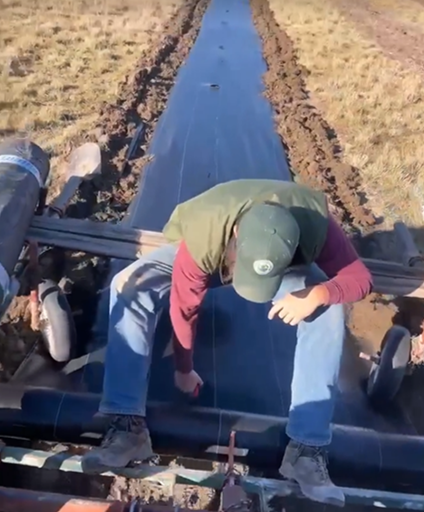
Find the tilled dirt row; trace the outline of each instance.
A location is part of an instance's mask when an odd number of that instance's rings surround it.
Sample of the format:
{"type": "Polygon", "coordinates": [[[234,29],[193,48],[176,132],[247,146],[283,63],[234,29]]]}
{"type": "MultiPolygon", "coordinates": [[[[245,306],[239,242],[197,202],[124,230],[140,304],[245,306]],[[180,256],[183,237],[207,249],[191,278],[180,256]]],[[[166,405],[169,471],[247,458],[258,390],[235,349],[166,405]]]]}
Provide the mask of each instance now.
{"type": "MultiPolygon", "coordinates": [[[[276,22],[268,3],[262,0],[251,0],[251,4],[254,23],[262,41],[264,58],[268,68],[263,78],[265,87],[265,95],[273,107],[275,127],[285,149],[293,179],[325,192],[334,210],[333,213],[353,240],[360,253],[369,257],[382,257],[381,250],[376,232],[377,222],[372,213],[362,189],[359,170],[344,162],[341,148],[335,131],[326,121],[320,111],[311,104],[306,85],[307,70],[298,61],[295,48],[291,40],[276,22]]],[[[378,350],[384,333],[396,318],[402,317],[402,323],[410,323],[411,319],[402,314],[405,309],[405,300],[397,301],[401,313],[395,314],[395,308],[388,305],[379,296],[373,295],[349,308],[349,327],[361,349],[370,350],[378,350]]],[[[391,254],[383,254],[385,258],[390,259],[391,254]]]]}
{"type": "MultiPolygon", "coordinates": [[[[99,121],[87,138],[100,144],[102,151],[102,173],[91,182],[83,185],[67,212],[68,217],[91,218],[102,221],[116,221],[124,217],[129,204],[137,193],[139,179],[146,161],[145,154],[150,143],[157,121],[165,109],[168,97],[179,69],[187,57],[197,37],[209,0],[187,0],[151,42],[148,49],[143,52],[135,69],[119,86],[119,92],[115,103],[104,105],[99,114],[99,121]],[[142,123],[144,127],[142,145],[124,170],[124,164],[127,151],[137,127],[142,123]]],[[[8,380],[39,336],[30,329],[29,298],[17,297],[8,313],[7,322],[0,330],[0,380],[8,380]]],[[[84,309],[87,318],[92,317],[93,295],[101,282],[106,270],[105,260],[82,255],[70,255],[66,260],[66,274],[74,284],[74,293],[69,297],[71,305],[79,303],[77,309],[84,309]]],[[[84,318],[79,318],[82,328],[86,328],[84,318]]]]}
{"type": "Polygon", "coordinates": [[[317,109],[311,105],[305,85],[306,70],[299,63],[291,40],[276,22],[268,3],[262,0],[251,0],[251,4],[254,23],[262,41],[263,53],[268,69],[263,78],[266,89],[265,95],[274,109],[275,129],[280,136],[286,152],[294,179],[325,192],[334,208],[336,217],[350,230],[358,233],[367,232],[374,225],[374,218],[363,204],[364,199],[360,192],[361,179],[358,170],[343,162],[339,143],[335,131],[328,124],[317,109]]]}
{"type": "MultiPolygon", "coordinates": [[[[91,134],[90,139],[99,143],[102,148],[102,172],[100,176],[81,188],[75,202],[68,209],[67,216],[82,218],[91,218],[101,221],[117,221],[124,217],[128,207],[138,190],[138,185],[144,166],[148,160],[145,155],[149,146],[158,120],[165,108],[179,68],[183,64],[196,40],[209,0],[187,0],[165,27],[161,34],[140,57],[139,63],[134,72],[122,82],[117,100],[114,104],[103,105],[98,124],[91,134]],[[127,151],[136,130],[141,122],[144,126],[143,141],[139,150],[128,166],[124,167],[127,151]]],[[[176,485],[172,497],[160,485],[145,484],[145,482],[116,477],[108,490],[103,490],[109,497],[126,501],[138,496],[148,503],[152,502],[185,507],[196,509],[209,507],[216,499],[215,491],[194,486],[176,485]]],[[[77,287],[83,285],[83,293],[74,294],[73,300],[80,303],[84,295],[84,302],[92,302],[90,297],[94,289],[98,288],[96,280],[96,268],[101,267],[99,259],[91,259],[85,256],[78,261],[79,270],[75,272],[69,269],[77,287]]],[[[100,485],[93,477],[93,486],[100,485]]],[[[76,260],[70,260],[71,266],[75,266],[76,260]]]]}
{"type": "MultiPolygon", "coordinates": [[[[292,42],[275,21],[267,1],[261,0],[251,0],[251,4],[254,23],[262,42],[263,53],[268,69],[263,78],[266,91],[265,95],[274,110],[275,129],[280,136],[288,158],[293,178],[325,192],[334,208],[334,214],[344,227],[347,232],[359,242],[363,235],[371,233],[375,225],[375,219],[366,206],[362,191],[359,171],[344,162],[335,131],[327,123],[319,111],[311,106],[304,80],[307,71],[299,65],[292,42]]],[[[159,488],[152,486],[147,487],[140,482],[117,479],[112,487],[110,497],[124,499],[129,496],[140,495],[143,499],[166,502],[166,498],[159,488]]],[[[176,498],[176,503],[192,508],[204,507],[210,510],[217,510],[217,495],[211,490],[179,486],[176,498]]],[[[360,332],[362,326],[370,327],[370,315],[377,314],[370,302],[363,302],[359,311],[354,318],[359,319],[353,327],[360,332]]],[[[393,314],[392,310],[384,306],[378,305],[380,313],[377,320],[373,319],[376,330],[387,329],[393,314]]]]}
{"type": "Polygon", "coordinates": [[[165,109],[170,91],[174,84],[179,67],[184,63],[195,41],[201,26],[201,21],[210,0],[187,0],[167,24],[157,39],[151,42],[148,49],[144,51],[134,72],[124,79],[116,103],[104,105],[101,111],[98,125],[93,131],[90,138],[102,146],[102,172],[100,176],[80,191],[80,199],[70,208],[68,215],[75,217],[93,217],[99,220],[117,220],[123,217],[129,204],[137,192],[139,179],[147,159],[145,154],[152,138],[157,121],[165,109]],[[124,167],[127,150],[140,122],[144,125],[142,143],[135,157],[124,167]]]}
{"type": "MultiPolygon", "coordinates": [[[[274,109],[275,128],[280,136],[286,152],[294,179],[325,192],[335,209],[333,213],[353,240],[361,256],[385,259],[397,259],[398,244],[392,232],[381,231],[378,221],[372,214],[372,209],[363,192],[359,171],[343,162],[343,155],[334,129],[328,125],[321,113],[312,106],[305,83],[308,71],[299,64],[292,41],[276,22],[266,0],[250,0],[255,25],[263,44],[263,53],[268,69],[263,78],[266,89],[265,95],[274,109]]],[[[351,342],[356,343],[358,349],[371,353],[378,352],[385,333],[393,323],[403,325],[408,328],[413,336],[421,334],[424,322],[424,305],[422,300],[403,298],[390,299],[372,293],[367,299],[348,307],[348,334],[351,342]]],[[[422,412],[422,398],[419,392],[424,383],[424,365],[415,366],[413,375],[405,379],[399,393],[399,401],[407,407],[409,419],[418,431],[422,430],[424,423],[422,412]]]]}

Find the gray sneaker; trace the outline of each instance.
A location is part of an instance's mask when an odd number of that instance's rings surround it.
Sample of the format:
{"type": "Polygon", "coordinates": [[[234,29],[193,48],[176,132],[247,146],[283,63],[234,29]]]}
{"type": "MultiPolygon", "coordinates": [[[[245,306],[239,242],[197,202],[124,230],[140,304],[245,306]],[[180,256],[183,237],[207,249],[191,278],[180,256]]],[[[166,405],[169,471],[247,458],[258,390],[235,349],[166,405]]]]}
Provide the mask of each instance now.
{"type": "Polygon", "coordinates": [[[139,416],[122,415],[118,415],[113,418],[108,431],[99,447],[93,449],[85,454],[82,460],[83,470],[90,472],[102,472],[111,468],[123,468],[133,461],[144,461],[154,456],[152,449],[150,435],[144,418],[139,416]]]}
{"type": "Polygon", "coordinates": [[[297,482],[303,494],[309,499],[323,503],[343,507],[345,504],[345,497],[343,491],[333,483],[328,473],[327,466],[327,459],[326,454],[323,448],[306,446],[295,442],[291,440],[287,446],[279,472],[284,477],[297,482]]]}

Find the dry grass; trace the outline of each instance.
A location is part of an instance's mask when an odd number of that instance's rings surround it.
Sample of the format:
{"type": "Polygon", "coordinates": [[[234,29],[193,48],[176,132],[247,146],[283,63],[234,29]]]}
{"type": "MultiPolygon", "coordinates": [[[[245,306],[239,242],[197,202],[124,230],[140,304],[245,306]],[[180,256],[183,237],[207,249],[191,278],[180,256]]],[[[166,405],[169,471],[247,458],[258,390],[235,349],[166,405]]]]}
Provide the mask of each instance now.
{"type": "Polygon", "coordinates": [[[412,0],[404,0],[400,1],[396,0],[370,0],[370,6],[379,10],[383,10],[393,15],[397,19],[404,22],[413,24],[417,28],[424,30],[424,3],[419,3],[412,0]]]}
{"type": "Polygon", "coordinates": [[[353,23],[346,21],[329,0],[269,0],[278,22],[293,40],[298,52],[299,60],[309,71],[307,86],[311,92],[312,100],[323,112],[325,117],[338,133],[345,152],[345,160],[360,169],[364,178],[364,185],[374,210],[390,221],[400,216],[413,224],[422,225],[424,204],[424,90],[422,78],[396,61],[386,58],[373,41],[366,40],[353,23]]]}
{"type": "Polygon", "coordinates": [[[148,46],[151,37],[184,0],[0,0],[0,7],[2,20],[0,34],[0,139],[19,131],[29,134],[33,140],[58,155],[68,142],[91,128],[102,103],[113,100],[116,95],[118,84],[135,65],[142,50],[148,46]]]}

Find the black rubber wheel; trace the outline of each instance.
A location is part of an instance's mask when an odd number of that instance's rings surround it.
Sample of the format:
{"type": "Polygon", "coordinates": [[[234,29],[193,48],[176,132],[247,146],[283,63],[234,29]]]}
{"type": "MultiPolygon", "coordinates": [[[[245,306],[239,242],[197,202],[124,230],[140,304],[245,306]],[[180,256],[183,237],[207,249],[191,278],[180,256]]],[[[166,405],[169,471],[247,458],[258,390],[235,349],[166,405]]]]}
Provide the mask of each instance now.
{"type": "Polygon", "coordinates": [[[376,405],[384,405],[392,401],[395,397],[400,388],[410,360],[411,346],[411,335],[408,329],[399,325],[394,325],[386,332],[381,345],[378,364],[373,362],[368,379],[367,386],[367,394],[370,400],[376,405]]]}
{"type": "Polygon", "coordinates": [[[72,313],[68,302],[66,296],[58,285],[53,280],[47,279],[41,282],[38,289],[41,313],[40,316],[41,324],[40,328],[45,346],[51,357],[56,361],[62,363],[69,361],[73,356],[76,345],[76,331],[72,313]]]}

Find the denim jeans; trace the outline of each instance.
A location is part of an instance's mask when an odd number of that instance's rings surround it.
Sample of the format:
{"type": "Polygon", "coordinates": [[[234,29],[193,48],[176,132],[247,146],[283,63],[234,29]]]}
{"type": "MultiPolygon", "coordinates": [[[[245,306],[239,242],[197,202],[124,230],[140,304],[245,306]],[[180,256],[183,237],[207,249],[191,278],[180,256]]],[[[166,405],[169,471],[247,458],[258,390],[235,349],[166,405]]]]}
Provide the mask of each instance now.
{"type": "MultiPolygon", "coordinates": [[[[154,334],[159,312],[168,304],[173,264],[177,248],[172,245],[166,245],[129,265],[112,279],[110,287],[108,338],[106,353],[103,395],[99,410],[103,413],[145,415],[148,381],[154,334]]],[[[333,415],[335,395],[344,338],[344,313],[341,305],[320,308],[314,315],[298,324],[291,394],[291,403],[287,428],[287,435],[294,440],[310,446],[321,446],[331,443],[330,423],[333,415]]],[[[327,279],[316,265],[306,267],[291,268],[285,277],[275,298],[280,298],[289,293],[327,279]]]]}

